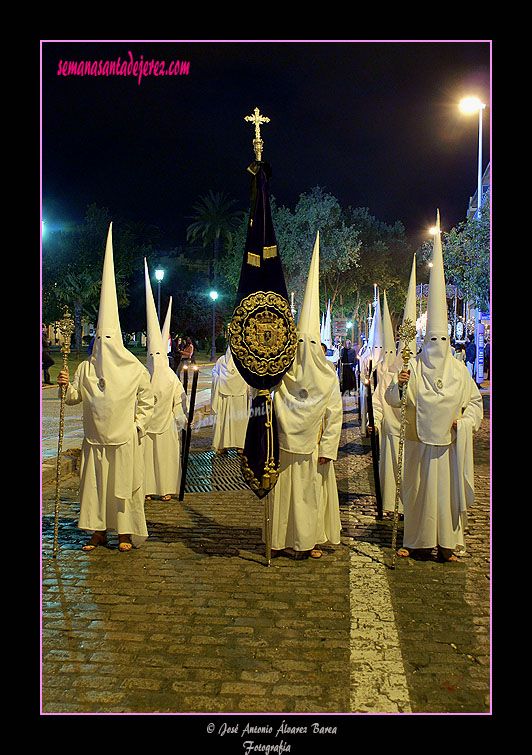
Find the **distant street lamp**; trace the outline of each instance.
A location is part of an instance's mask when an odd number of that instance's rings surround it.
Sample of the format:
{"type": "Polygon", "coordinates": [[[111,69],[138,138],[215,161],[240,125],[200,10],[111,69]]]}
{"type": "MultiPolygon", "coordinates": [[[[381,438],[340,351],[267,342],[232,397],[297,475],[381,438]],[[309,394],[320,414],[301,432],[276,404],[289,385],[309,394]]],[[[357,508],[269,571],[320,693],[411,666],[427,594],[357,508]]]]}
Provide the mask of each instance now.
{"type": "Polygon", "coordinates": [[[158,314],[159,324],[160,322],[160,291],[161,281],[163,280],[164,276],[164,270],[158,267],[155,271],[155,275],[156,279],[158,282],[158,314]]]}
{"type": "Polygon", "coordinates": [[[354,342],[354,324],[352,321],[348,321],[346,324],[346,334],[348,329],[351,329],[351,339],[352,345],[354,342]]]}
{"type": "Polygon", "coordinates": [[[218,298],[218,294],[216,290],[211,290],[209,294],[212,300],[212,334],[211,357],[211,361],[214,362],[216,357],[215,338],[215,302],[218,298]]]}

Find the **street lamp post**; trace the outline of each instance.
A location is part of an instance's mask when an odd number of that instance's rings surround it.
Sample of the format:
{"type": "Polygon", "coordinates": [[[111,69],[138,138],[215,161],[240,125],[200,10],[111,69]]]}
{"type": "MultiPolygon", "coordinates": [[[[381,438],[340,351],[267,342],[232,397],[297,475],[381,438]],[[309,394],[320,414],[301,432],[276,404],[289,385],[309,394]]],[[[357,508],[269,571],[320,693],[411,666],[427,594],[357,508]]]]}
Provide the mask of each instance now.
{"type": "Polygon", "coordinates": [[[215,338],[215,302],[218,297],[217,291],[213,290],[209,294],[212,300],[212,334],[211,357],[211,361],[214,362],[216,357],[215,338]]]}
{"type": "Polygon", "coordinates": [[[164,270],[159,268],[155,270],[155,275],[156,279],[158,282],[158,314],[159,324],[161,319],[160,316],[160,291],[161,281],[163,280],[164,276],[164,270]]]}
{"type": "Polygon", "coordinates": [[[478,110],[479,117],[478,134],[478,158],[477,181],[477,218],[480,219],[481,215],[481,202],[482,194],[481,190],[482,186],[482,113],[486,106],[476,97],[465,97],[460,103],[460,109],[462,112],[467,114],[476,112],[478,110]]]}
{"type": "MultiPolygon", "coordinates": [[[[476,217],[479,222],[481,218],[482,180],[482,113],[486,106],[476,97],[466,97],[460,103],[460,108],[463,113],[473,113],[478,110],[479,115],[478,134],[478,152],[477,175],[477,204],[476,217]]],[[[476,347],[475,370],[475,381],[480,385],[483,381],[483,361],[484,339],[484,327],[481,321],[481,311],[477,306],[475,309],[475,343],[476,347]]]]}

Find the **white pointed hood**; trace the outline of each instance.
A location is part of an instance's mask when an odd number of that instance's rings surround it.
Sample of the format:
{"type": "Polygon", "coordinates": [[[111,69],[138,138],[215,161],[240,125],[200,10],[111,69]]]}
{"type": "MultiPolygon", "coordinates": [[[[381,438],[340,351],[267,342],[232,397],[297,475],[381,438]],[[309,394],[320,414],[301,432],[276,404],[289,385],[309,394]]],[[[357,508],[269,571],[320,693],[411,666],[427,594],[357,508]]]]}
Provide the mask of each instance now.
{"type": "Polygon", "coordinates": [[[333,367],[326,359],[320,341],[319,280],[319,230],[314,247],[305,294],[297,327],[298,344],[292,365],[286,373],[275,395],[275,408],[279,429],[279,442],[282,449],[295,453],[312,453],[317,443],[325,406],[332,390],[339,390],[337,377],[333,367]]]}
{"type": "Polygon", "coordinates": [[[166,316],[161,330],[162,338],[163,350],[164,348],[167,355],[170,349],[169,346],[171,316],[172,308],[172,296],[170,296],[166,316]]]}
{"type": "Polygon", "coordinates": [[[380,297],[378,293],[377,296],[376,305],[368,339],[370,350],[370,358],[372,361],[372,368],[375,368],[378,363],[382,361],[383,357],[383,331],[382,318],[380,304],[380,297]]]}
{"type": "Polygon", "coordinates": [[[418,435],[423,442],[434,445],[442,445],[442,439],[449,435],[448,418],[448,405],[453,403],[456,386],[453,379],[453,360],[448,332],[448,326],[445,281],[440,230],[440,218],[438,210],[429,283],[426,333],[421,353],[418,357],[419,371],[417,386],[417,425],[418,435]]]}
{"type": "Polygon", "coordinates": [[[216,414],[218,404],[217,399],[220,393],[227,396],[240,396],[246,394],[248,389],[247,384],[236,367],[231,352],[230,346],[228,346],[225,354],[219,357],[212,371],[211,402],[211,407],[216,414]]]}
{"type": "Polygon", "coordinates": [[[394,365],[396,358],[396,347],[392,323],[386,296],[386,292],[383,293],[383,315],[382,319],[383,341],[383,347],[382,358],[384,366],[384,369],[389,369],[394,365]]]}
{"type": "MultiPolygon", "coordinates": [[[[402,321],[404,323],[406,319],[410,320],[415,327],[416,321],[416,255],[414,254],[409,283],[402,321]]],[[[416,346],[415,337],[409,343],[411,354],[413,357],[416,352],[416,346]]],[[[400,356],[405,344],[403,340],[400,339],[397,351],[398,358],[400,356]]]]}
{"type": "Polygon", "coordinates": [[[155,406],[148,430],[151,434],[161,434],[167,429],[172,418],[172,409],[175,389],[180,384],[176,375],[169,365],[167,354],[167,347],[164,343],[157,315],[146,258],[144,259],[147,332],[147,348],[146,365],[151,377],[151,385],[155,398],[155,406]]]}
{"type": "Polygon", "coordinates": [[[140,377],[144,368],[140,361],[124,346],[120,327],[115,279],[111,222],[108,233],[103,268],[99,311],[95,337],[84,384],[88,401],[87,412],[83,412],[87,420],[85,427],[85,436],[89,443],[105,445],[120,445],[130,440],[134,417],[129,416],[126,406],[132,406],[132,396],[136,395],[140,377]]]}

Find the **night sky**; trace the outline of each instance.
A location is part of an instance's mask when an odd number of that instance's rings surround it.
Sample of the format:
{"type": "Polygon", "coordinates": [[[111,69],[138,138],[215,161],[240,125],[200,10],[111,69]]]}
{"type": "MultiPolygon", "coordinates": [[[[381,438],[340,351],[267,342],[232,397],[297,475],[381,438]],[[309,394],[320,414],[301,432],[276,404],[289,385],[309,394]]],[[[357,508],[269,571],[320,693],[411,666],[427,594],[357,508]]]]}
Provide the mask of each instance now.
{"type": "Polygon", "coordinates": [[[293,210],[300,194],[319,185],[337,197],[342,206],[364,207],[386,224],[401,220],[414,247],[423,241],[439,207],[444,231],[465,220],[469,198],[477,190],[478,116],[459,113],[459,98],[473,93],[487,103],[483,118],[483,170],[490,159],[490,42],[464,41],[230,42],[220,41],[130,42],[42,42],[42,216],[51,223],[81,221],[89,204],[108,207],[112,216],[159,226],[166,246],[182,245],[194,203],[211,190],[225,192],[247,209],[250,177],[245,168],[253,161],[253,126],[244,120],[257,106],[271,121],[260,129],[264,144],[263,158],[273,166],[270,189],[277,201],[293,210]],[[59,61],[130,61],[129,51],[134,61],[188,61],[189,75],[171,76],[120,76],[58,76],[59,61]]]}

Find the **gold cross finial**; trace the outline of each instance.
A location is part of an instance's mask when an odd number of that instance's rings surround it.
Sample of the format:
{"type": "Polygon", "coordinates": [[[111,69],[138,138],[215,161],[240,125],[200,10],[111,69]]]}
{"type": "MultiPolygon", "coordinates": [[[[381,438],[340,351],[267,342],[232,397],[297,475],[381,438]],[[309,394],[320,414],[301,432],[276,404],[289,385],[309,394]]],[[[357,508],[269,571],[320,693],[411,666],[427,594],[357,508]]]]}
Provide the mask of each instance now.
{"type": "Polygon", "coordinates": [[[256,107],[252,116],[245,116],[245,121],[252,122],[255,126],[255,138],[253,141],[253,145],[257,161],[261,161],[263,142],[260,135],[260,124],[271,122],[269,118],[261,115],[258,107],[256,107]]]}
{"type": "Polygon", "coordinates": [[[404,368],[407,364],[412,354],[410,347],[410,343],[415,339],[417,331],[414,323],[408,318],[406,318],[398,330],[398,334],[404,345],[401,354],[404,368]]]}

